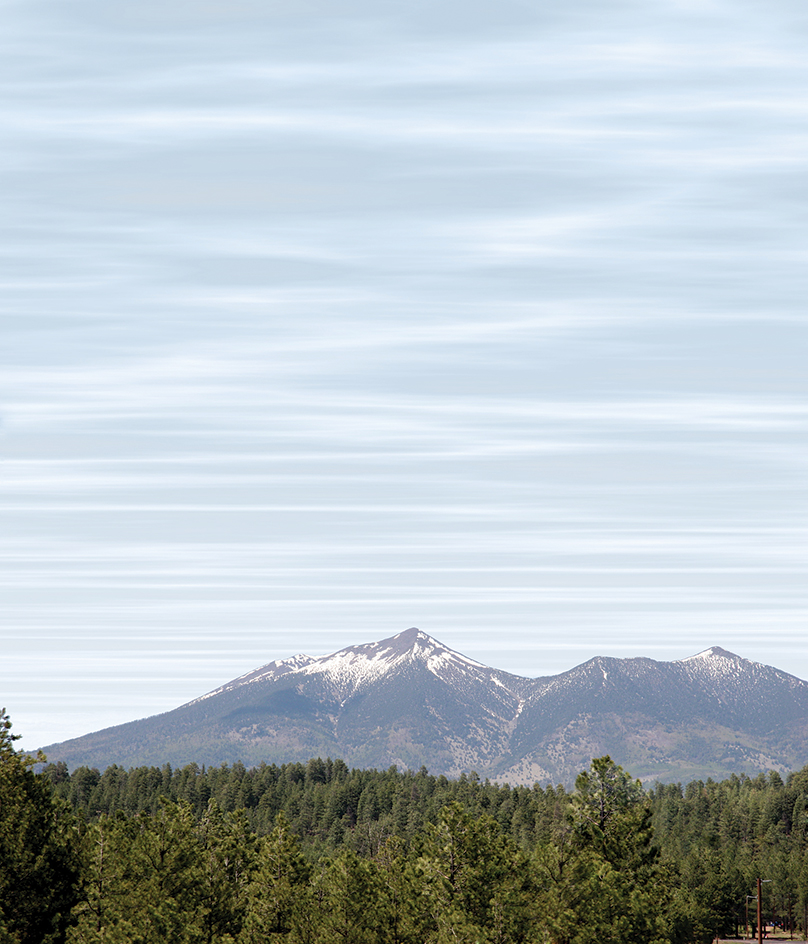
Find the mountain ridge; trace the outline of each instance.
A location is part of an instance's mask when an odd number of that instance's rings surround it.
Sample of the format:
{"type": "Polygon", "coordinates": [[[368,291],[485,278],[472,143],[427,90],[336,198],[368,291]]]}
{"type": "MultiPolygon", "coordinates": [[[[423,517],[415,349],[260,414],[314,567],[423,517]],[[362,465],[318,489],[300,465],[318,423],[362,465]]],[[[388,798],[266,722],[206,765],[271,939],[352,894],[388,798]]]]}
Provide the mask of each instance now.
{"type": "Polygon", "coordinates": [[[570,782],[592,757],[607,753],[644,780],[671,780],[801,766],[808,755],[808,682],[714,646],[673,663],[643,657],[625,659],[597,656],[560,674],[530,679],[487,666],[454,651],[414,626],[386,639],[345,648],[324,656],[297,655],[265,664],[169,712],[45,747],[49,760],[81,765],[244,762],[248,764],[306,760],[313,756],[339,756],[355,767],[427,767],[452,777],[468,771],[511,783],[570,782]]]}

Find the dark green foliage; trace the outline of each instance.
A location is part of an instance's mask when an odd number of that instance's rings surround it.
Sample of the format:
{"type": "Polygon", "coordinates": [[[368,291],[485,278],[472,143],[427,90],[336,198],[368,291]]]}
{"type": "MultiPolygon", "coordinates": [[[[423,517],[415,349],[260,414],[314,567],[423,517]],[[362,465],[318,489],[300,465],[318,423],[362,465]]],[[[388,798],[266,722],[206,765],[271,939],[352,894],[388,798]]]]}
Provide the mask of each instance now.
{"type": "Polygon", "coordinates": [[[437,826],[429,830],[419,862],[423,876],[424,898],[428,904],[430,923],[436,930],[434,940],[438,942],[467,941],[471,944],[476,941],[525,942],[530,936],[532,909],[535,893],[526,855],[502,833],[496,821],[490,816],[471,817],[457,801],[442,810],[437,826]]]}
{"type": "Polygon", "coordinates": [[[561,944],[651,944],[666,939],[664,917],[667,910],[669,876],[661,866],[658,850],[652,844],[651,813],[649,803],[640,785],[607,756],[593,761],[590,770],[580,774],[576,782],[576,792],[571,796],[565,820],[558,824],[555,835],[537,854],[541,886],[545,891],[545,919],[552,940],[561,944]]]}
{"type": "MultiPolygon", "coordinates": [[[[808,918],[808,768],[783,779],[778,775],[656,786],[648,791],[605,756],[578,777],[575,789],[500,786],[467,774],[454,781],[419,771],[350,770],[342,761],[316,758],[305,764],[216,767],[79,769],[70,774],[63,765],[50,765],[39,778],[23,763],[26,802],[46,813],[52,865],[80,853],[83,890],[67,940],[83,944],[215,942],[219,944],[449,944],[701,944],[740,932],[757,875],[764,877],[763,915],[804,927],[808,918]],[[60,815],[50,796],[50,787],[85,819],[81,832],[65,833],[59,846],[60,815]]],[[[58,940],[67,912],[51,906],[56,937],[0,937],[0,942],[58,940]]],[[[9,843],[24,859],[26,842],[9,843]]]]}
{"type": "Polygon", "coordinates": [[[347,845],[362,856],[373,855],[391,835],[410,840],[421,834],[429,824],[435,825],[444,806],[459,801],[473,815],[488,814],[521,844],[527,846],[545,836],[566,797],[564,790],[518,787],[480,782],[475,774],[455,781],[429,775],[424,767],[417,772],[362,770],[349,770],[343,761],[314,759],[307,764],[263,765],[249,770],[240,765],[206,768],[193,765],[173,770],[169,767],[123,769],[113,765],[102,774],[95,769],[79,768],[66,777],[61,766],[48,765],[43,772],[52,780],[54,791],[92,820],[102,815],[157,813],[161,796],[173,802],[186,801],[200,817],[212,798],[225,813],[241,808],[251,829],[260,834],[269,833],[275,826],[277,814],[283,812],[308,853],[316,855],[347,845]]]}
{"type": "Polygon", "coordinates": [[[386,903],[375,863],[358,857],[351,849],[345,849],[329,860],[322,860],[316,872],[310,893],[307,919],[302,929],[307,932],[306,939],[319,944],[375,944],[383,939],[388,924],[386,903]]]}
{"type": "Polygon", "coordinates": [[[243,941],[247,944],[271,941],[288,941],[304,920],[304,916],[309,903],[309,883],[311,867],[301,852],[298,841],[284,815],[279,813],[276,826],[271,834],[263,839],[258,847],[248,891],[249,906],[244,928],[243,941]]]}
{"type": "Polygon", "coordinates": [[[64,803],[52,800],[50,780],[32,771],[34,761],[14,749],[15,735],[11,734],[11,723],[3,708],[0,712],[0,943],[5,944],[43,944],[62,941],[71,910],[76,898],[76,888],[79,876],[75,855],[76,839],[72,814],[64,803]]]}
{"type": "Polygon", "coordinates": [[[75,911],[76,925],[70,930],[69,941],[84,944],[107,942],[140,942],[144,944],[188,944],[236,941],[247,911],[250,875],[254,862],[254,839],[241,816],[221,813],[213,801],[199,820],[187,804],[164,801],[156,815],[142,813],[133,819],[104,817],[87,828],[84,835],[85,893],[75,911]]]}
{"type": "Polygon", "coordinates": [[[709,848],[692,848],[685,859],[679,862],[678,883],[670,909],[670,936],[674,942],[697,942],[701,944],[710,944],[714,939],[735,936],[738,926],[739,903],[746,901],[747,885],[741,872],[730,863],[726,862],[716,850],[709,848]]]}

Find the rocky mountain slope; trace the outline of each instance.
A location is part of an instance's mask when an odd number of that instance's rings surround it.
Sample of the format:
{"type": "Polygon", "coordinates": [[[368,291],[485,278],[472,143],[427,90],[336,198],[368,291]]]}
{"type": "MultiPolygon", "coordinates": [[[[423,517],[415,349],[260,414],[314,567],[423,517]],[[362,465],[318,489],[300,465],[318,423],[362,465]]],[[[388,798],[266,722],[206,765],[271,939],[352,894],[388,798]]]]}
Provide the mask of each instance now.
{"type": "Polygon", "coordinates": [[[749,661],[717,647],[678,662],[597,657],[560,675],[530,680],[488,667],[451,650],[414,627],[386,640],[352,647],[318,658],[302,655],[266,665],[170,712],[43,748],[51,761],[65,760],[69,765],[216,764],[241,760],[247,765],[308,759],[313,756],[342,757],[350,766],[420,768],[452,776],[474,769],[482,776],[513,783],[570,782],[592,757],[607,753],[642,779],[671,781],[802,766],[808,758],[808,683],[779,670],[749,661]]]}

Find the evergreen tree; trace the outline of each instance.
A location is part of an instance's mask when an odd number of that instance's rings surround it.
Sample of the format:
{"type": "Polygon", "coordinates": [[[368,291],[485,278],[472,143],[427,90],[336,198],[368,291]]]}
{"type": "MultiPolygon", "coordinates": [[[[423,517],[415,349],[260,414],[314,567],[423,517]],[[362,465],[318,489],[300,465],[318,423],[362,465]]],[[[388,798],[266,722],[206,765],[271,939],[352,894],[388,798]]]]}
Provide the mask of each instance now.
{"type": "Polygon", "coordinates": [[[73,816],[65,805],[53,800],[49,778],[34,773],[32,766],[45,757],[31,758],[13,748],[18,736],[11,733],[11,722],[3,708],[0,712],[0,940],[5,944],[52,944],[63,941],[71,908],[77,895],[78,865],[74,852],[76,840],[73,816]]]}
{"type": "Polygon", "coordinates": [[[222,944],[227,941],[235,941],[240,933],[249,905],[248,891],[254,864],[255,838],[250,831],[244,814],[238,812],[222,813],[215,800],[209,800],[207,809],[196,830],[199,856],[199,878],[195,889],[196,909],[202,925],[202,934],[197,940],[206,944],[222,944]]]}
{"type": "Polygon", "coordinates": [[[375,864],[371,861],[361,859],[351,850],[347,849],[323,863],[314,881],[308,914],[301,915],[298,925],[301,931],[300,940],[308,939],[314,944],[387,944],[390,926],[388,906],[375,864]]]}
{"type": "Polygon", "coordinates": [[[530,874],[525,857],[514,844],[503,836],[495,820],[487,815],[473,817],[456,801],[442,809],[438,825],[429,832],[420,861],[434,929],[433,938],[435,944],[488,941],[503,944],[527,940],[531,922],[530,906],[532,901],[530,874]]]}
{"type": "Polygon", "coordinates": [[[664,939],[664,917],[667,895],[656,851],[652,844],[651,810],[640,785],[607,756],[593,760],[589,771],[582,772],[576,780],[576,791],[571,798],[567,823],[559,831],[554,846],[538,861],[547,881],[546,911],[545,919],[552,939],[559,944],[651,944],[664,939]]]}
{"type": "Polygon", "coordinates": [[[296,930],[303,922],[301,916],[309,906],[310,893],[309,884],[311,868],[300,850],[299,844],[284,814],[279,813],[274,831],[261,842],[248,889],[248,905],[241,940],[245,944],[293,941],[296,930]]]}

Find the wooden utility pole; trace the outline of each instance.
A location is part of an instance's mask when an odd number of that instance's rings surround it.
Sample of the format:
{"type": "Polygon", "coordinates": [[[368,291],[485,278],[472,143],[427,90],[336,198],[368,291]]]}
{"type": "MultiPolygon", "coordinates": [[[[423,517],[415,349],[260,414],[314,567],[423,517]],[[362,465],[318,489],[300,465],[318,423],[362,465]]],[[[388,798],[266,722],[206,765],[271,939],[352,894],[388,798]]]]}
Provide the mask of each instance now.
{"type": "Polygon", "coordinates": [[[758,940],[758,944],[763,944],[762,914],[761,901],[761,878],[757,877],[757,920],[758,940]]]}

